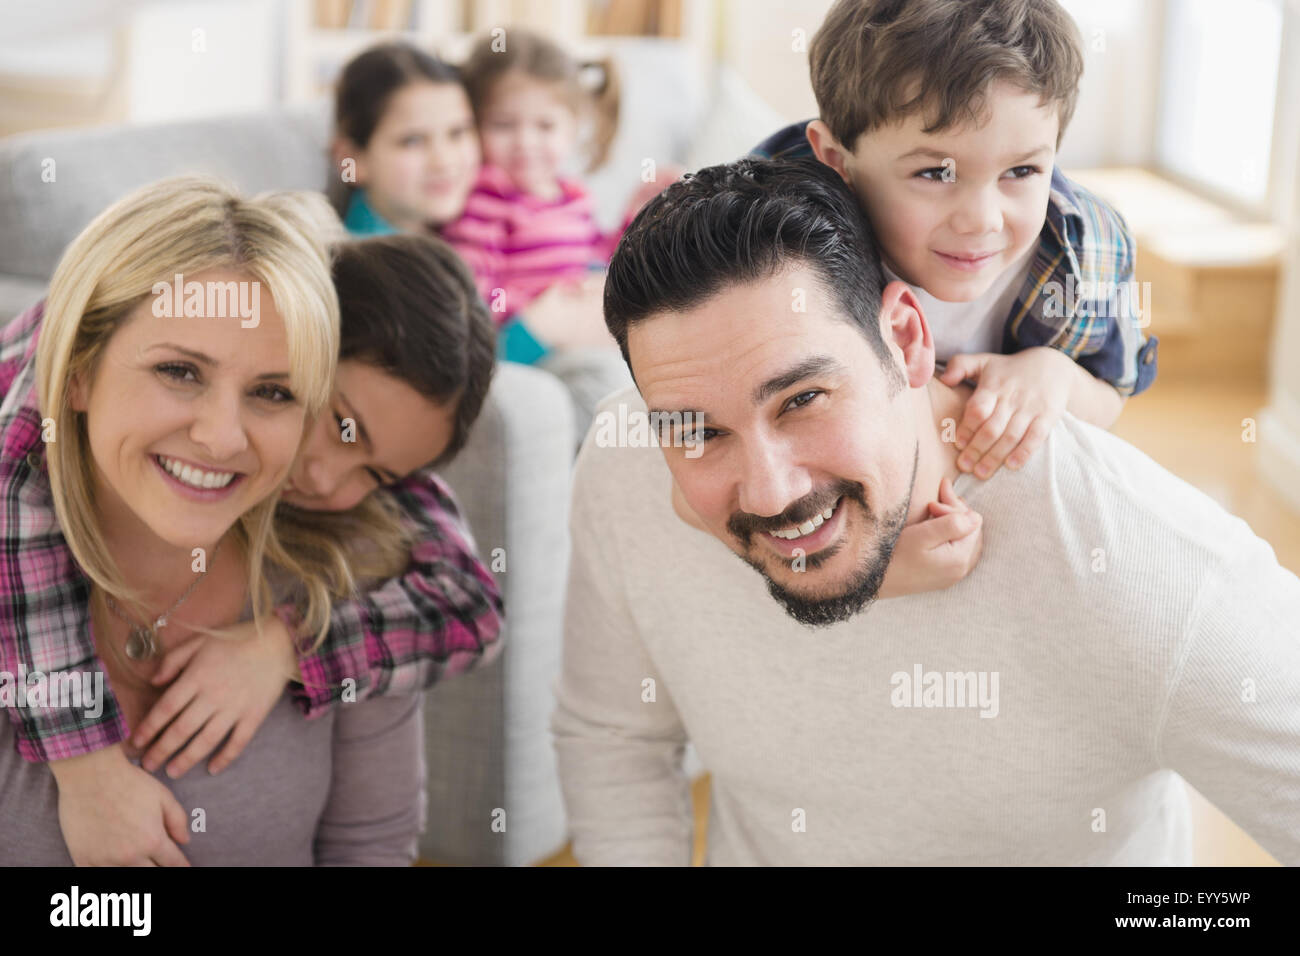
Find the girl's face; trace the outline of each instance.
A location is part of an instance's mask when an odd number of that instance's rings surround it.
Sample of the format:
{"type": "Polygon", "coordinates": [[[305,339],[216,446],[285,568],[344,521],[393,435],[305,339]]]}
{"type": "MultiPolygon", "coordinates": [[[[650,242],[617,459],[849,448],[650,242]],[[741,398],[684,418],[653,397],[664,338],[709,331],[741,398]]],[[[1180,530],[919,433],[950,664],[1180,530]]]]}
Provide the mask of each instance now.
{"type": "Polygon", "coordinates": [[[474,119],[466,92],[459,84],[420,81],[408,84],[393,95],[365,150],[346,142],[339,145],[343,155],[355,157],[357,182],[367,190],[367,197],[378,213],[400,231],[416,231],[427,225],[441,225],[459,218],[476,176],[481,159],[474,119]]]}
{"type": "MultiPolygon", "coordinates": [[[[240,318],[155,316],[155,295],[148,295],[106,343],[92,375],[75,379],[69,394],[72,408],[85,414],[94,474],[94,494],[105,529],[187,550],[213,546],[242,515],[271,495],[287,475],[303,434],[306,412],[289,388],[289,351],[283,322],[269,294],[260,296],[260,320],[254,327],[243,328],[240,318]]],[[[187,282],[252,282],[251,277],[224,268],[186,277],[187,282]]]]}
{"type": "Polygon", "coordinates": [[[547,198],[557,194],[557,180],[575,149],[578,131],[578,118],[571,107],[564,102],[555,86],[514,71],[501,76],[493,86],[480,118],[480,131],[485,161],[504,170],[521,190],[547,198]]]}
{"type": "Polygon", "coordinates": [[[307,437],[282,499],[306,510],[341,511],[357,506],[376,487],[395,483],[440,456],[453,437],[456,400],[440,405],[417,391],[406,382],[362,360],[344,360],[339,363],[331,406],[323,411],[307,437]]]}

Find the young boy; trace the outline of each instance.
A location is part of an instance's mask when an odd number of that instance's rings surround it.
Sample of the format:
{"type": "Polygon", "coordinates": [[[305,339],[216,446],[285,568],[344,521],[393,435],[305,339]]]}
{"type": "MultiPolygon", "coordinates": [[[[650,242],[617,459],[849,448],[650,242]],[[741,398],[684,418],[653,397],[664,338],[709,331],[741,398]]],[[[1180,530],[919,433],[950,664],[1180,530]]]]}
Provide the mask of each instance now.
{"type": "Polygon", "coordinates": [[[1120,214],[1069,180],[1053,165],[1057,149],[1074,108],[1083,61],[1076,26],[1055,0],[837,0],[811,43],[809,71],[821,118],[784,128],[754,149],[755,156],[813,155],[838,172],[857,196],[876,233],[888,278],[910,284],[929,323],[946,384],[977,383],[955,432],[960,468],[984,479],[1001,466],[1018,469],[1039,446],[1064,412],[1109,429],[1128,398],[1150,386],[1156,374],[1156,338],[1144,341],[1132,291],[1135,245],[1120,214]]]}

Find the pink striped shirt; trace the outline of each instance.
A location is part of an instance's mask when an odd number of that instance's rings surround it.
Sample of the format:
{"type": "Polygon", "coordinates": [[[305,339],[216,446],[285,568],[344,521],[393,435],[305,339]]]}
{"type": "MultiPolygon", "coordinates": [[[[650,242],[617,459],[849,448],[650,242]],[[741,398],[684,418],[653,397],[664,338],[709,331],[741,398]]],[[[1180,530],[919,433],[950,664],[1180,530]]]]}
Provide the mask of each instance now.
{"type": "Polygon", "coordinates": [[[603,235],[593,217],[593,201],[583,185],[574,180],[560,179],[561,196],[550,201],[522,192],[501,168],[484,165],[468,198],[462,217],[442,228],[441,235],[455,248],[474,273],[479,290],[500,323],[521,310],[554,283],[565,278],[582,278],[590,269],[606,266],[623,230],[603,235]]]}

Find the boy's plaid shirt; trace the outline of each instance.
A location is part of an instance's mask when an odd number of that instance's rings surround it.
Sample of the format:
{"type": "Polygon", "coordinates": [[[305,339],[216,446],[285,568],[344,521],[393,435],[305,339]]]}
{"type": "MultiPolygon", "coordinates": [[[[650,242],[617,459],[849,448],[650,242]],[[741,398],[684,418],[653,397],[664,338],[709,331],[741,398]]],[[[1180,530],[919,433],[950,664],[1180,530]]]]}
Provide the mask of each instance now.
{"type": "MultiPolygon", "coordinates": [[[[1067,178],[1054,166],[1047,214],[1028,276],[1005,324],[1001,351],[1007,355],[1030,347],[1047,346],[1060,350],[1095,377],[1111,384],[1122,396],[1136,395],[1150,386],[1157,373],[1157,338],[1145,339],[1141,330],[1149,303],[1134,281],[1135,244],[1120,213],[1067,178]]],[[[804,132],[809,120],[785,127],[754,148],[750,155],[760,158],[797,158],[814,156],[804,132]]]]}
{"type": "MultiPolygon", "coordinates": [[[[501,648],[502,601],[497,582],[476,556],[470,533],[462,524],[448,486],[428,472],[415,474],[390,490],[417,532],[407,571],[356,601],[334,605],[329,635],[319,651],[299,659],[304,685],[293,685],[294,697],[307,717],[318,716],[343,697],[342,679],[353,678],[357,701],[370,694],[410,693],[494,658],[501,648]]],[[[35,385],[35,345],[44,308],[42,302],[0,329],[0,669],[20,682],[33,672],[103,672],[95,653],[89,609],[90,583],[75,562],[56,521],[47,474],[35,385]]],[[[30,761],[47,761],[85,754],[126,739],[129,731],[115,699],[106,691],[101,716],[87,719],[83,708],[21,707],[6,701],[21,756],[30,761]]]]}

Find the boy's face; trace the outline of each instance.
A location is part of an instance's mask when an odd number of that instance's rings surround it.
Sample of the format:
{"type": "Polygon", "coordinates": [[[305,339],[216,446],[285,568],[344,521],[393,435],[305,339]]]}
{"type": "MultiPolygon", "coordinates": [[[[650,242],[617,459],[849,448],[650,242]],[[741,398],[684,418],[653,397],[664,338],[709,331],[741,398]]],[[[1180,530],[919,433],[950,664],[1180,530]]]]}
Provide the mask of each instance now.
{"type": "Polygon", "coordinates": [[[985,122],[979,127],[964,126],[927,134],[924,114],[912,114],[899,123],[860,134],[852,153],[837,147],[822,124],[823,136],[809,135],[820,159],[838,170],[856,193],[874,228],[885,262],[903,279],[943,301],[971,301],[987,291],[995,280],[1037,241],[1045,220],[1059,124],[1056,104],[1040,105],[1037,95],[1000,82],[990,85],[985,122]]]}

